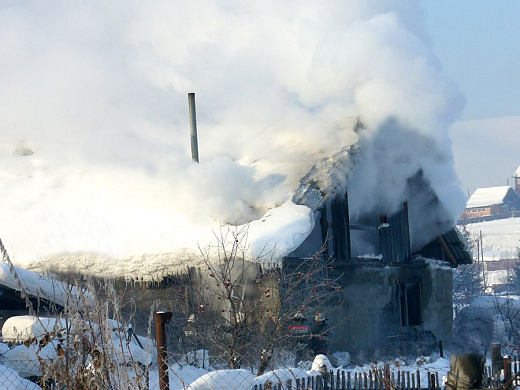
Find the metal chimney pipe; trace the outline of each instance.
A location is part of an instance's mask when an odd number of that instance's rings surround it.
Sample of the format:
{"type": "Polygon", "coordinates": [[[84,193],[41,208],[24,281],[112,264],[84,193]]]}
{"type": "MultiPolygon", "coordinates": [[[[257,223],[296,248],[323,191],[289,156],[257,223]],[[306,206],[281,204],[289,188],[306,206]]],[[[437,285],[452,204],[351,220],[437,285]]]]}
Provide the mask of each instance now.
{"type": "Polygon", "coordinates": [[[195,97],[195,93],[188,93],[189,110],[190,132],[191,144],[191,148],[192,160],[199,163],[197,130],[196,117],[195,97]]]}

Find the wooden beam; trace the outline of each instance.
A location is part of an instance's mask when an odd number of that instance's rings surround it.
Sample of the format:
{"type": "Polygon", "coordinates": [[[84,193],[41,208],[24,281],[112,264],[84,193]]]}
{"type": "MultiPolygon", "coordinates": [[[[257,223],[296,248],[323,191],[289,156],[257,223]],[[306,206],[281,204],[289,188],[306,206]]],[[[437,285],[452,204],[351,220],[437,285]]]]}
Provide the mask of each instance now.
{"type": "Polygon", "coordinates": [[[456,266],[458,266],[458,263],[455,258],[453,254],[446,243],[442,236],[438,236],[437,239],[437,240],[441,245],[445,251],[448,256],[449,262],[456,266]]]}

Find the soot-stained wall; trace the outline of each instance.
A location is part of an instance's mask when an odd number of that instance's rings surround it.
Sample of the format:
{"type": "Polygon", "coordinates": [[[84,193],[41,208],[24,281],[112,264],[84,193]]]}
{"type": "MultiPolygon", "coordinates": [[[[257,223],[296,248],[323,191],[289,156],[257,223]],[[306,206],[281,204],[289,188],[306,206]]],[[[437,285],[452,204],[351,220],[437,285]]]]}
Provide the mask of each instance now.
{"type": "Polygon", "coordinates": [[[341,270],[343,274],[341,282],[344,289],[344,296],[341,303],[333,308],[326,316],[334,330],[334,340],[331,344],[331,350],[346,350],[355,355],[379,353],[391,355],[399,353],[413,352],[412,348],[428,350],[436,348],[436,342],[441,341],[448,344],[451,340],[452,322],[452,269],[421,259],[416,259],[406,265],[385,265],[381,263],[356,262],[346,266],[341,270]]]}

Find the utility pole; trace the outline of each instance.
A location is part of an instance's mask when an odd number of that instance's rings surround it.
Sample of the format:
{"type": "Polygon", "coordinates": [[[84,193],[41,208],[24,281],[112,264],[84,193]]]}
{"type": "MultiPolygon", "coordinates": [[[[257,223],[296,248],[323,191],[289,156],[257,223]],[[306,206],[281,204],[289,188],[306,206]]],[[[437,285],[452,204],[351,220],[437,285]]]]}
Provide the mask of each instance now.
{"type": "Polygon", "coordinates": [[[484,258],[483,243],[482,232],[480,229],[480,246],[481,254],[482,270],[482,274],[484,283],[484,287],[486,287],[485,272],[485,265],[484,258]]]}

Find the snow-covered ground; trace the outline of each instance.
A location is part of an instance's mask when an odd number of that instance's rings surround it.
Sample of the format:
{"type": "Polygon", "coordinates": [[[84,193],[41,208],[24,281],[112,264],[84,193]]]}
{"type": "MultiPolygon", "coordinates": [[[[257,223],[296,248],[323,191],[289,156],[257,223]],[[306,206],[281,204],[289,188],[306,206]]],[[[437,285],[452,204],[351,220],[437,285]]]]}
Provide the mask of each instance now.
{"type": "MultiPolygon", "coordinates": [[[[263,376],[257,376],[249,369],[228,370],[224,369],[205,369],[183,364],[176,363],[171,365],[168,372],[171,390],[219,389],[234,390],[250,390],[256,385],[263,384],[267,382],[284,384],[289,380],[316,378],[325,371],[350,378],[353,385],[356,377],[368,374],[376,369],[381,370],[385,367],[383,362],[367,364],[363,366],[355,366],[349,365],[334,367],[326,356],[318,355],[313,362],[300,362],[299,367],[283,366],[272,371],[267,371],[263,376]]],[[[37,345],[27,347],[22,344],[11,349],[5,344],[0,343],[0,378],[9,377],[14,383],[29,384],[27,390],[40,389],[21,378],[31,375],[40,376],[40,363],[56,358],[56,346],[51,343],[41,349],[36,353],[37,345]]],[[[407,362],[401,359],[397,359],[388,363],[396,381],[399,372],[415,375],[420,374],[422,387],[426,388],[428,384],[428,373],[438,373],[440,384],[444,383],[449,367],[449,360],[437,357],[422,357],[407,362]]],[[[154,364],[149,371],[150,390],[159,390],[159,381],[157,368],[154,364]]],[[[8,387],[5,389],[24,389],[27,387],[8,387]]],[[[4,389],[1,381],[0,390],[4,389]]]]}
{"type": "Polygon", "coordinates": [[[5,365],[0,364],[0,390],[41,390],[41,387],[30,381],[21,377],[20,376],[17,371],[11,369],[4,366],[5,365]]]}
{"type": "Polygon", "coordinates": [[[465,225],[472,235],[476,238],[482,231],[484,254],[484,259],[487,261],[491,260],[510,259],[516,258],[517,253],[515,248],[520,247],[520,217],[511,218],[465,225]]]}
{"type": "Polygon", "coordinates": [[[512,275],[512,271],[510,270],[499,270],[495,271],[486,271],[485,274],[485,282],[486,286],[493,286],[498,285],[507,284],[509,279],[512,275]]]}
{"type": "MultiPolygon", "coordinates": [[[[292,380],[294,385],[296,379],[305,379],[319,376],[322,372],[320,366],[324,365],[336,375],[344,374],[346,379],[350,376],[353,385],[356,376],[368,374],[376,369],[380,370],[384,369],[384,363],[368,364],[361,366],[355,366],[335,368],[329,363],[327,358],[323,359],[318,355],[311,366],[311,362],[306,362],[309,367],[308,369],[296,368],[282,368],[267,372],[259,377],[255,377],[249,370],[228,370],[208,371],[188,366],[181,367],[176,365],[169,369],[170,390],[183,390],[185,385],[189,390],[205,389],[250,390],[254,385],[265,384],[268,380],[274,384],[279,383],[286,384],[287,380],[292,380]]],[[[422,357],[409,364],[402,360],[396,360],[389,363],[390,371],[397,380],[398,372],[416,375],[418,371],[421,378],[421,388],[428,388],[428,374],[438,373],[440,385],[444,384],[450,365],[449,360],[436,357],[432,360],[427,357],[422,357]]],[[[155,383],[157,373],[153,371],[150,380],[151,384],[155,383]]]]}

